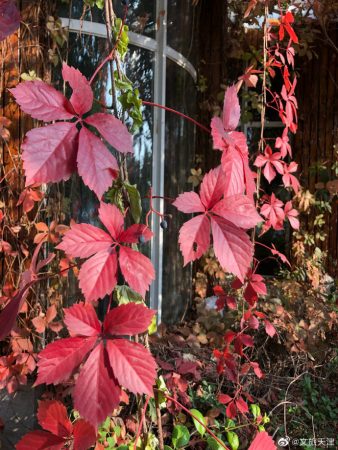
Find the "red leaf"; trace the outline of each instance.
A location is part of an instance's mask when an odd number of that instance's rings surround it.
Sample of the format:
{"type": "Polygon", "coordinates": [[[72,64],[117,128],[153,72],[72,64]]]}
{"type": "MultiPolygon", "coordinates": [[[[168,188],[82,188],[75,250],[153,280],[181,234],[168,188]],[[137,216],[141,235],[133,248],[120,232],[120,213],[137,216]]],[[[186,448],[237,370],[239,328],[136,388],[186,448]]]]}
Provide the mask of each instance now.
{"type": "Polygon", "coordinates": [[[238,337],[238,338],[242,343],[245,346],[253,347],[254,346],[254,342],[252,337],[250,335],[244,334],[240,334],[238,337]]]}
{"type": "Polygon", "coordinates": [[[74,123],[64,122],[59,122],[40,128],[35,128],[28,132],[22,145],[23,152],[22,156],[26,177],[26,186],[37,183],[57,182],[68,179],[74,171],[76,167],[75,163],[76,159],[76,155],[78,131],[74,123]]]}
{"type": "Polygon", "coordinates": [[[78,303],[67,309],[64,309],[65,316],[64,321],[66,325],[71,336],[96,336],[100,334],[101,330],[101,325],[97,317],[94,307],[90,304],[78,303]]]}
{"type": "Polygon", "coordinates": [[[62,69],[62,74],[64,81],[68,82],[73,91],[70,101],[76,113],[81,116],[90,110],[92,106],[93,100],[93,92],[91,87],[88,81],[84,76],[79,70],[69,66],[64,62],[62,69]]]}
{"type": "Polygon", "coordinates": [[[225,175],[222,170],[221,166],[216,167],[218,168],[213,169],[206,173],[201,184],[200,191],[200,197],[202,202],[206,209],[212,209],[215,204],[219,201],[223,194],[225,186],[225,175]]]}
{"type": "Polygon", "coordinates": [[[128,304],[122,305],[109,311],[105,317],[103,325],[104,331],[106,333],[117,336],[129,335],[130,336],[142,333],[146,331],[150,324],[154,315],[155,311],[148,308],[141,304],[129,303],[128,304]]]}
{"type": "Polygon", "coordinates": [[[228,197],[227,197],[220,201],[213,207],[212,212],[224,218],[231,222],[238,227],[246,229],[255,227],[257,224],[263,220],[258,214],[254,205],[252,201],[247,197],[243,195],[238,194],[228,197]]]}
{"type": "Polygon", "coordinates": [[[268,433],[264,431],[257,433],[257,434],[255,438],[251,444],[248,450],[277,450],[277,448],[273,440],[268,434],[268,433]]]}
{"type": "Polygon", "coordinates": [[[105,146],[101,140],[87,129],[83,127],[80,132],[79,143],[79,148],[77,158],[78,173],[82,177],[83,181],[94,192],[100,200],[105,191],[111,186],[112,182],[117,176],[119,168],[115,158],[105,146]]]}
{"type": "Polygon", "coordinates": [[[229,395],[225,394],[219,394],[218,399],[219,402],[223,404],[227,404],[233,400],[229,395]]]}
{"type": "Polygon", "coordinates": [[[85,120],[86,123],[95,127],[99,132],[104,139],[118,151],[122,153],[133,153],[133,141],[132,136],[129,132],[125,124],[118,119],[114,116],[109,114],[101,113],[97,113],[92,115],[85,120]]]}
{"type": "Polygon", "coordinates": [[[190,262],[195,260],[200,257],[209,249],[210,243],[210,225],[208,217],[204,215],[200,215],[188,221],[181,227],[179,234],[179,240],[180,248],[184,258],[184,266],[190,262]]]}
{"type": "Polygon", "coordinates": [[[139,252],[124,246],[120,246],[119,253],[119,263],[122,274],[126,281],[132,289],[141,294],[144,298],[147,290],[148,291],[151,283],[155,278],[155,270],[149,258],[139,252]]]}
{"type": "Polygon", "coordinates": [[[194,192],[187,192],[180,194],[172,204],[174,206],[180,211],[184,212],[185,213],[191,213],[204,212],[205,208],[201,202],[200,198],[198,194],[194,192]]]}
{"type": "Polygon", "coordinates": [[[59,120],[70,119],[74,117],[73,109],[69,102],[64,95],[53,87],[39,80],[35,80],[33,81],[26,81],[19,84],[10,91],[23,111],[28,114],[33,118],[47,122],[55,120],[59,120]]]}
{"type": "Polygon", "coordinates": [[[244,173],[243,162],[241,156],[237,150],[230,148],[223,152],[221,163],[222,163],[222,168],[226,176],[226,183],[224,191],[225,197],[229,197],[233,195],[239,194],[243,194],[245,190],[245,178],[244,173]]]}
{"type": "Polygon", "coordinates": [[[75,422],[73,429],[74,443],[74,450],[87,450],[92,447],[95,443],[96,439],[96,431],[89,423],[82,419],[80,419],[75,422]]]}
{"type": "Polygon", "coordinates": [[[124,218],[120,210],[114,205],[101,202],[100,207],[98,211],[99,213],[99,217],[101,221],[109,232],[115,241],[119,236],[123,229],[124,218]]]}
{"type": "Polygon", "coordinates": [[[18,206],[22,204],[24,212],[28,213],[29,212],[34,208],[36,202],[40,201],[44,197],[44,193],[40,191],[34,190],[30,188],[25,188],[21,193],[18,200],[17,205],[18,206]]]}
{"type": "Polygon", "coordinates": [[[237,335],[237,333],[236,333],[231,330],[227,330],[224,336],[224,339],[226,344],[230,344],[235,338],[237,335]]]}
{"type": "Polygon", "coordinates": [[[237,409],[235,404],[233,401],[229,403],[226,409],[226,416],[231,419],[235,418],[237,414],[237,409]]]}
{"type": "Polygon", "coordinates": [[[2,0],[0,6],[0,41],[4,40],[8,36],[15,32],[19,28],[20,24],[20,14],[18,9],[13,1],[14,0],[2,0]]]}
{"type": "Polygon", "coordinates": [[[243,281],[251,262],[253,251],[253,247],[248,235],[243,230],[239,229],[224,219],[219,217],[211,217],[211,223],[213,239],[213,243],[215,254],[222,267],[224,270],[234,274],[242,281],[243,281]]]}
{"type": "Polygon", "coordinates": [[[235,400],[236,406],[238,410],[239,411],[243,414],[245,414],[249,412],[249,410],[247,404],[243,399],[244,398],[240,397],[239,398],[235,400]]]}
{"type": "Polygon", "coordinates": [[[96,427],[101,422],[108,416],[119,403],[120,393],[120,388],[113,376],[106,352],[102,342],[91,352],[86,362],[81,370],[75,386],[73,394],[74,402],[74,406],[86,420],[96,427]]]}
{"type": "Polygon", "coordinates": [[[156,375],[156,364],[152,356],[146,348],[140,344],[134,342],[130,342],[125,339],[116,339],[112,340],[107,340],[106,345],[108,355],[111,367],[113,368],[113,372],[119,383],[124,387],[135,394],[152,394],[153,386],[156,375]]]}
{"type": "Polygon", "coordinates": [[[95,345],[96,337],[87,338],[87,339],[75,337],[76,338],[68,338],[56,341],[50,344],[43,350],[39,353],[38,370],[38,377],[34,386],[44,383],[49,384],[57,384],[67,380],[73,372],[82,362],[85,357],[95,345]]]}
{"type": "Polygon", "coordinates": [[[44,431],[37,430],[32,432],[27,433],[16,445],[16,450],[60,450],[64,448],[65,440],[62,438],[53,435],[48,432],[44,431]]]}
{"type": "Polygon", "coordinates": [[[86,261],[82,266],[79,273],[79,285],[84,295],[87,302],[94,301],[112,292],[117,283],[117,254],[113,248],[108,248],[97,253],[86,261]]]}
{"type": "Polygon", "coordinates": [[[225,92],[223,108],[223,117],[222,115],[224,130],[235,130],[239,122],[240,116],[240,106],[238,97],[236,87],[235,85],[228,87],[225,92]]]}
{"type": "Polygon", "coordinates": [[[68,418],[67,410],[65,406],[60,402],[55,400],[47,400],[45,401],[40,401],[37,414],[37,418],[40,425],[43,429],[48,431],[57,436],[64,438],[70,437],[73,429],[72,424],[68,418]]]}
{"type": "Polygon", "coordinates": [[[26,297],[28,290],[34,283],[34,281],[29,283],[20,290],[9,302],[1,312],[0,317],[0,341],[7,337],[7,336],[15,325],[16,319],[26,297]]]}
{"type": "Polygon", "coordinates": [[[253,368],[254,372],[259,379],[263,378],[264,375],[261,369],[260,368],[259,364],[256,362],[250,362],[251,367],[253,368]]]}
{"type": "Polygon", "coordinates": [[[264,320],[265,326],[265,330],[267,334],[271,337],[272,337],[276,334],[276,330],[274,326],[268,320],[264,320]]]}
{"type": "Polygon", "coordinates": [[[75,257],[86,258],[91,256],[95,253],[106,250],[110,247],[113,242],[111,237],[104,231],[90,224],[74,224],[69,231],[65,233],[61,243],[55,248],[65,251],[68,256],[75,257]]]}

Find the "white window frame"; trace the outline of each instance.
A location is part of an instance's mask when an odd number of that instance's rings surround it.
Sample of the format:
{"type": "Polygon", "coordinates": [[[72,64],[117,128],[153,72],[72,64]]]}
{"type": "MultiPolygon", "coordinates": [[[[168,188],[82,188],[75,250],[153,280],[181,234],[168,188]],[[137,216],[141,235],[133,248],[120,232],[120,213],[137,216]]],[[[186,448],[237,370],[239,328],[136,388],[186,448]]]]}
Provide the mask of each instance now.
{"type": "MultiPolygon", "coordinates": [[[[154,52],[154,103],[165,105],[166,101],[166,63],[167,57],[188,72],[196,84],[197,78],[197,73],[195,68],[183,55],[167,45],[167,14],[168,0],[156,0],[156,8],[157,26],[155,39],[133,32],[128,33],[130,44],[154,52]]],[[[153,117],[152,187],[154,194],[159,197],[164,197],[165,138],[165,110],[160,108],[154,108],[153,117]]],[[[154,234],[151,247],[151,259],[156,271],[156,277],[150,288],[150,307],[158,311],[157,320],[161,323],[163,291],[162,287],[163,275],[163,231],[160,226],[161,219],[154,213],[152,220],[152,230],[154,234]]],[[[69,32],[73,32],[105,38],[108,37],[105,24],[68,18],[61,18],[63,28],[68,28],[69,32]]],[[[156,210],[163,214],[164,210],[164,200],[156,197],[153,201],[153,205],[156,210]]]]}

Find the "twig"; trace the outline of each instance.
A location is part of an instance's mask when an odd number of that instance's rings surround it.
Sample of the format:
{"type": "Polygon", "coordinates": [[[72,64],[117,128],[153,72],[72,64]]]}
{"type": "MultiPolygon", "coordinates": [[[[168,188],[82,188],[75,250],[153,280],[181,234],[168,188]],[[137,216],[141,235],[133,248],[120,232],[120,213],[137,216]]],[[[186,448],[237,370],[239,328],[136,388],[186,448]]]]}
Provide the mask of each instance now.
{"type": "Polygon", "coordinates": [[[146,399],[144,407],[143,407],[141,419],[139,423],[137,432],[134,444],[134,450],[137,450],[137,443],[140,436],[143,424],[145,417],[146,411],[150,398],[149,394],[146,399]]]}

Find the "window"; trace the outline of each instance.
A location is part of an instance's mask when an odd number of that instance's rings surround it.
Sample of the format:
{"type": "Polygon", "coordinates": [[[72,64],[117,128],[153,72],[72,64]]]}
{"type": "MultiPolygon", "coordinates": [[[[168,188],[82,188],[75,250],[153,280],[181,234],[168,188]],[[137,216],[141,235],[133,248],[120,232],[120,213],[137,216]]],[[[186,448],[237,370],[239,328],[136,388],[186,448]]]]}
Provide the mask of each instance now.
{"type": "MultiPolygon", "coordinates": [[[[187,2],[161,0],[153,1],[135,0],[130,8],[128,16],[130,47],[126,61],[126,71],[132,81],[140,84],[141,98],[176,109],[193,116],[196,111],[196,99],[195,84],[197,76],[195,68],[187,58],[193,58],[193,48],[194,8],[187,2]],[[186,35],[192,36],[191,41],[187,47],[186,35]],[[175,22],[179,20],[179,34],[175,28],[175,22]]],[[[137,183],[144,197],[151,185],[155,196],[174,198],[182,191],[188,188],[187,181],[189,170],[193,165],[195,131],[194,126],[178,116],[170,114],[159,108],[144,107],[144,124],[134,138],[134,161],[130,166],[130,177],[133,183],[137,183]]],[[[152,226],[154,237],[149,251],[156,271],[156,279],[151,286],[150,297],[150,307],[158,310],[159,321],[163,320],[167,322],[175,321],[181,317],[191,296],[191,267],[182,268],[182,258],[178,249],[178,233],[183,217],[175,213],[169,221],[169,230],[162,230],[159,217],[153,215],[152,226]]],[[[102,14],[95,8],[95,16],[81,18],[83,11],[82,1],[73,0],[69,8],[61,8],[62,24],[70,30],[68,62],[78,67],[86,76],[90,76],[99,60],[105,55],[106,29],[102,14]]],[[[76,193],[78,211],[72,211],[79,220],[87,221],[94,220],[92,212],[95,205],[95,198],[86,188],[77,184],[75,188],[81,190],[76,193]]],[[[105,99],[110,83],[108,71],[102,73],[95,87],[97,91],[96,97],[105,99]]],[[[154,199],[154,207],[162,213],[170,214],[174,209],[164,203],[163,199],[154,199]]],[[[115,1],[114,5],[117,15],[122,16],[121,1],[115,1]]]]}

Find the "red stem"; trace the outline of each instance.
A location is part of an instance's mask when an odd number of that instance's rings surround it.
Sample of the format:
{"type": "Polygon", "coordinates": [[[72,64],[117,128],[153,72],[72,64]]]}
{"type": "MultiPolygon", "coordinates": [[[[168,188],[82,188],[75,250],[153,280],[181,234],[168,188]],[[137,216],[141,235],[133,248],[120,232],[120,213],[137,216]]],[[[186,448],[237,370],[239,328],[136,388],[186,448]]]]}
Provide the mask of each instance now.
{"type": "Polygon", "coordinates": [[[142,100],[142,103],[146,105],[160,108],[173,113],[180,116],[193,123],[204,131],[210,134],[210,129],[209,129],[203,125],[192,118],[180,112],[168,107],[152,102],[150,102],[142,100]]]}
{"type": "Polygon", "coordinates": [[[150,398],[149,394],[146,399],[146,401],[142,411],[142,414],[141,419],[139,423],[137,432],[134,444],[134,450],[137,450],[137,443],[138,439],[140,436],[143,424],[145,417],[146,411],[150,398]]]}
{"type": "Polygon", "coordinates": [[[169,400],[173,402],[182,409],[188,414],[201,425],[205,428],[206,432],[217,441],[217,443],[223,447],[224,449],[229,450],[229,449],[213,432],[201,421],[193,414],[183,405],[175,399],[172,397],[163,392],[162,392],[165,397],[169,400]]]}

